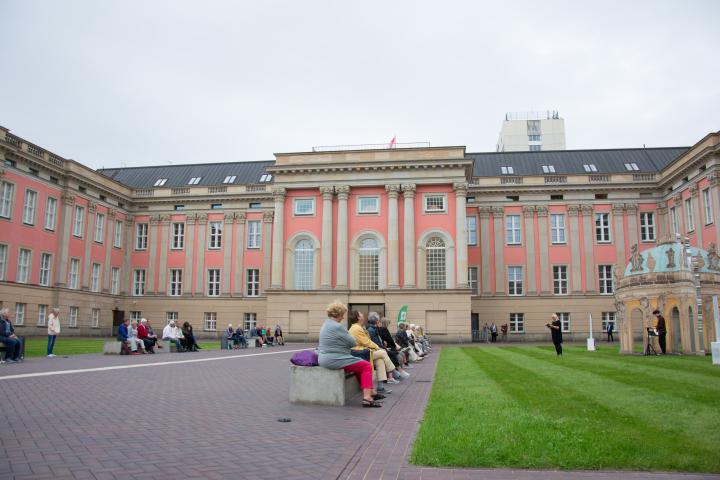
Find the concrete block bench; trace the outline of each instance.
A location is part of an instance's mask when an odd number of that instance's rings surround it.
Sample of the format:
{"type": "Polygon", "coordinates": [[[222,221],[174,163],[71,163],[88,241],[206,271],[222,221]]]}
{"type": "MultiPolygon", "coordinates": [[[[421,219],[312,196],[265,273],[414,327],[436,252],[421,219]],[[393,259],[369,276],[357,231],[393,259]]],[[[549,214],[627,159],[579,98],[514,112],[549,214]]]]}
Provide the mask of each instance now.
{"type": "Polygon", "coordinates": [[[112,354],[119,355],[121,352],[122,342],[116,340],[112,341],[108,341],[104,343],[103,350],[103,354],[107,355],[112,354]]]}
{"type": "Polygon", "coordinates": [[[348,374],[343,369],[335,370],[328,369],[321,367],[307,367],[290,365],[290,403],[297,403],[339,406],[343,406],[361,391],[357,380],[354,374],[348,374]]]}
{"type": "Polygon", "coordinates": [[[156,354],[161,353],[173,353],[177,352],[176,346],[173,342],[162,340],[158,340],[155,349],[156,354]],[[161,344],[163,348],[158,348],[161,344]]]}

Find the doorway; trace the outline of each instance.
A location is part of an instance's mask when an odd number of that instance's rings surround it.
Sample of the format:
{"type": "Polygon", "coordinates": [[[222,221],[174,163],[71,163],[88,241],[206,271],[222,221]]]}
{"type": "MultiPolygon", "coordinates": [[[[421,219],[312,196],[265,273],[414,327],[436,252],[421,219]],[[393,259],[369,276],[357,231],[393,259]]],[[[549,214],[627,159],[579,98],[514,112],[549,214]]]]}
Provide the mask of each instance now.
{"type": "Polygon", "coordinates": [[[678,308],[674,307],[671,312],[672,338],[673,352],[678,353],[682,352],[681,332],[680,321],[680,313],[678,308]]]}
{"type": "Polygon", "coordinates": [[[479,313],[471,313],[471,326],[472,342],[480,342],[480,334],[479,317],[479,313]]]}
{"type": "Polygon", "coordinates": [[[113,311],[112,335],[115,336],[117,335],[119,327],[123,322],[125,317],[125,312],[115,308],[113,311]]]}
{"type": "MultiPolygon", "coordinates": [[[[355,310],[363,314],[366,319],[369,312],[375,312],[379,314],[381,318],[385,316],[385,304],[349,304],[349,310],[355,310]]],[[[348,315],[348,328],[353,324],[350,321],[348,315]]]]}

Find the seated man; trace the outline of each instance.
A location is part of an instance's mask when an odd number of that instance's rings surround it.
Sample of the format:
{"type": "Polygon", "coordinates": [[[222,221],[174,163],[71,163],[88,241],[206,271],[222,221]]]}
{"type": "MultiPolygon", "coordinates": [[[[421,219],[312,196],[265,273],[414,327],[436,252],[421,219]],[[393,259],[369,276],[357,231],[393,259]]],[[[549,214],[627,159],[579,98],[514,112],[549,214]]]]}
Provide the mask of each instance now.
{"type": "Polygon", "coordinates": [[[392,373],[392,378],[389,378],[387,382],[391,384],[398,383],[402,379],[410,376],[402,369],[397,351],[385,347],[385,344],[380,335],[378,322],[381,317],[375,312],[369,312],[368,317],[368,325],[367,330],[371,340],[383,350],[386,352],[396,369],[392,373]]]}
{"type": "Polygon", "coordinates": [[[0,340],[6,347],[5,361],[11,363],[22,362],[23,360],[21,355],[22,349],[22,340],[15,335],[13,326],[10,318],[11,314],[9,308],[3,308],[0,312],[0,340]]]}
{"type": "Polygon", "coordinates": [[[235,342],[234,338],[235,336],[235,332],[233,328],[232,324],[228,324],[228,328],[224,331],[224,336],[226,340],[226,349],[230,349],[234,348],[235,342]]]}
{"type": "Polygon", "coordinates": [[[137,336],[143,343],[145,351],[149,353],[154,354],[154,347],[155,341],[149,337],[149,332],[147,326],[147,319],[142,318],[140,322],[137,327],[137,336]]]}
{"type": "Polygon", "coordinates": [[[158,338],[149,322],[145,323],[148,333],[148,337],[153,343],[153,347],[162,348],[164,347],[162,345],[158,343],[158,338]]]}
{"type": "Polygon", "coordinates": [[[377,377],[380,383],[380,387],[377,391],[382,391],[384,388],[383,384],[388,382],[388,374],[395,370],[395,367],[385,350],[381,348],[371,340],[365,326],[367,321],[362,313],[353,309],[348,315],[349,320],[353,323],[349,329],[349,333],[356,340],[357,346],[353,349],[366,349],[370,350],[377,377]]]}
{"type": "Polygon", "coordinates": [[[248,344],[247,345],[247,340],[245,337],[245,333],[241,326],[239,325],[235,332],[234,340],[236,345],[238,345],[243,348],[247,348],[248,344]]]}
{"type": "Polygon", "coordinates": [[[175,320],[171,320],[169,324],[164,327],[163,331],[163,335],[162,339],[165,341],[169,341],[175,345],[178,352],[185,351],[178,336],[179,329],[177,329],[175,320]]]}
{"type": "Polygon", "coordinates": [[[417,355],[414,350],[410,344],[409,338],[406,332],[407,327],[407,323],[399,323],[398,326],[398,330],[395,335],[395,340],[397,344],[401,347],[402,351],[407,353],[408,358],[411,362],[415,362],[423,359],[417,355]]]}
{"type": "Polygon", "coordinates": [[[117,339],[121,344],[121,354],[129,354],[128,342],[129,334],[130,322],[127,318],[119,325],[117,339]]]}

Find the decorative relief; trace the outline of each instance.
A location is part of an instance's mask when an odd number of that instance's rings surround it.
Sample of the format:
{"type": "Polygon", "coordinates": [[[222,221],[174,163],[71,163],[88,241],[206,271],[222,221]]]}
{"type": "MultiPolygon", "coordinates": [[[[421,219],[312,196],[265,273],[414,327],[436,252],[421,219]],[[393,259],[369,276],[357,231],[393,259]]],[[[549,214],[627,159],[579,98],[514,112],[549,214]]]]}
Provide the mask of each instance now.
{"type": "Polygon", "coordinates": [[[198,213],[200,214],[196,214],[196,222],[199,224],[205,224],[207,223],[208,215],[203,213],[198,213]]]}
{"type": "Polygon", "coordinates": [[[631,256],[630,260],[631,266],[631,272],[643,271],[643,256],[639,253],[637,244],[633,244],[631,247],[631,256]]]}
{"type": "Polygon", "coordinates": [[[720,270],[720,258],[717,253],[716,248],[716,243],[710,243],[708,247],[708,261],[709,259],[708,269],[717,271],[720,270]]]}
{"type": "Polygon", "coordinates": [[[661,293],[660,295],[659,293],[656,303],[656,309],[660,311],[662,315],[663,313],[664,315],[667,296],[667,294],[665,293],[661,293]]]}
{"type": "Polygon", "coordinates": [[[159,216],[159,223],[164,226],[169,225],[170,223],[170,216],[166,214],[159,216]]]}
{"type": "Polygon", "coordinates": [[[623,272],[622,267],[617,264],[613,266],[613,270],[614,282],[616,289],[620,282],[623,277],[623,272]]]}
{"type": "Polygon", "coordinates": [[[158,215],[154,215],[150,217],[149,222],[152,225],[158,224],[160,221],[160,216],[158,215]]]}
{"type": "Polygon", "coordinates": [[[0,169],[0,178],[4,177],[5,173],[5,169],[1,168],[0,169]]]}
{"type": "Polygon", "coordinates": [[[270,211],[268,211],[263,213],[263,222],[266,223],[272,223],[273,221],[274,216],[274,212],[270,211]]]}
{"type": "Polygon", "coordinates": [[[698,184],[696,183],[694,184],[692,184],[689,189],[691,196],[697,196],[699,192],[698,184]]]}
{"type": "Polygon", "coordinates": [[[489,218],[492,210],[491,207],[487,207],[479,206],[478,209],[479,217],[482,218],[489,218]]]}
{"type": "Polygon", "coordinates": [[[583,216],[589,216],[593,215],[593,206],[591,205],[581,205],[581,212],[583,216]]]}
{"type": "Polygon", "coordinates": [[[115,218],[117,214],[117,211],[114,209],[108,209],[107,214],[108,218],[111,219],[115,218]]]}
{"type": "Polygon", "coordinates": [[[614,203],[612,206],[612,211],[613,215],[622,215],[625,210],[625,205],[622,203],[614,203]]]}
{"type": "Polygon", "coordinates": [[[325,200],[332,200],[333,194],[334,196],[334,190],[333,186],[321,186],[319,189],[322,195],[324,201],[325,200]]]}
{"type": "Polygon", "coordinates": [[[679,193],[673,197],[673,202],[674,206],[678,206],[682,205],[682,195],[679,193]]]}
{"type": "Polygon", "coordinates": [[[245,213],[239,212],[237,212],[233,215],[235,216],[236,223],[240,223],[242,224],[246,223],[246,217],[245,213]]]}
{"type": "Polygon", "coordinates": [[[657,202],[656,205],[657,210],[659,214],[664,215],[668,212],[667,211],[668,207],[666,202],[657,202]]]}
{"type": "Polygon", "coordinates": [[[95,202],[89,201],[88,204],[88,209],[89,213],[94,213],[97,208],[98,204],[95,202]]]}
{"type": "Polygon", "coordinates": [[[348,185],[337,185],[339,186],[335,186],[335,192],[337,193],[339,201],[340,200],[347,200],[349,196],[350,188],[348,185]]]}
{"type": "Polygon", "coordinates": [[[186,221],[188,225],[195,225],[195,224],[197,220],[197,214],[195,213],[191,213],[186,216],[186,221]]]}
{"type": "Polygon", "coordinates": [[[232,224],[236,217],[235,218],[235,213],[225,213],[224,218],[224,223],[228,224],[232,224]]]}
{"type": "Polygon", "coordinates": [[[127,215],[125,218],[126,225],[128,226],[132,226],[134,221],[134,217],[130,215],[127,215]]]}
{"type": "Polygon", "coordinates": [[[654,257],[651,252],[649,252],[647,258],[647,265],[648,269],[650,272],[654,272],[655,270],[656,265],[656,261],[654,257]]]}
{"type": "Polygon", "coordinates": [[[75,196],[68,194],[64,193],[61,198],[64,205],[74,205],[75,201],[75,196]]]}
{"type": "Polygon", "coordinates": [[[502,207],[492,207],[492,213],[494,218],[500,218],[504,217],[504,208],[502,207]]]}
{"type": "Polygon", "coordinates": [[[616,315],[616,321],[617,319],[619,325],[623,325],[624,324],[625,316],[625,311],[626,311],[624,302],[618,300],[617,299],[615,303],[616,315]]]}
{"type": "Polygon", "coordinates": [[[668,258],[667,265],[667,269],[676,268],[675,259],[675,252],[673,248],[669,247],[665,252],[668,258]]]}
{"type": "Polygon", "coordinates": [[[403,184],[401,188],[405,198],[414,198],[416,186],[415,184],[403,184]]]}
{"type": "Polygon", "coordinates": [[[287,192],[285,188],[280,186],[274,186],[272,190],[272,194],[275,201],[283,201],[285,197],[287,192]]]}
{"type": "Polygon", "coordinates": [[[456,182],[454,183],[453,184],[453,189],[456,193],[456,196],[466,196],[467,194],[468,186],[467,182],[456,182]]]}
{"type": "Polygon", "coordinates": [[[720,173],[716,172],[713,172],[707,177],[710,185],[713,186],[717,186],[720,182],[720,173]]]}
{"type": "Polygon", "coordinates": [[[385,185],[386,192],[387,192],[389,197],[392,198],[397,198],[400,190],[400,186],[396,184],[385,185]]]}
{"type": "Polygon", "coordinates": [[[573,205],[568,205],[567,207],[567,211],[569,215],[577,215],[580,210],[580,206],[578,205],[573,205]]]}
{"type": "Polygon", "coordinates": [[[696,265],[696,272],[701,270],[705,267],[705,263],[704,259],[700,253],[698,253],[694,258],[694,263],[693,261],[694,268],[696,265]]]}
{"type": "Polygon", "coordinates": [[[636,215],[638,210],[638,205],[633,203],[629,204],[625,204],[626,212],[627,210],[628,215],[636,215]]]}
{"type": "Polygon", "coordinates": [[[538,218],[539,217],[547,217],[548,215],[548,208],[545,206],[536,206],[536,210],[538,218]]]}

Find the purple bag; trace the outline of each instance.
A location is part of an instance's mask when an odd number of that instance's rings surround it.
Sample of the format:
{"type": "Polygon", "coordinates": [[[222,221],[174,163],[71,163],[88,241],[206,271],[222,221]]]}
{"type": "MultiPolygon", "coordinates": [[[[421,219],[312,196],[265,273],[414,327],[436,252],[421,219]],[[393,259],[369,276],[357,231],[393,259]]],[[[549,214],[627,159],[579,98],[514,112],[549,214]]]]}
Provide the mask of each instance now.
{"type": "Polygon", "coordinates": [[[294,365],[301,366],[318,366],[318,354],[313,350],[304,350],[306,351],[297,352],[292,356],[290,360],[294,365]]]}

